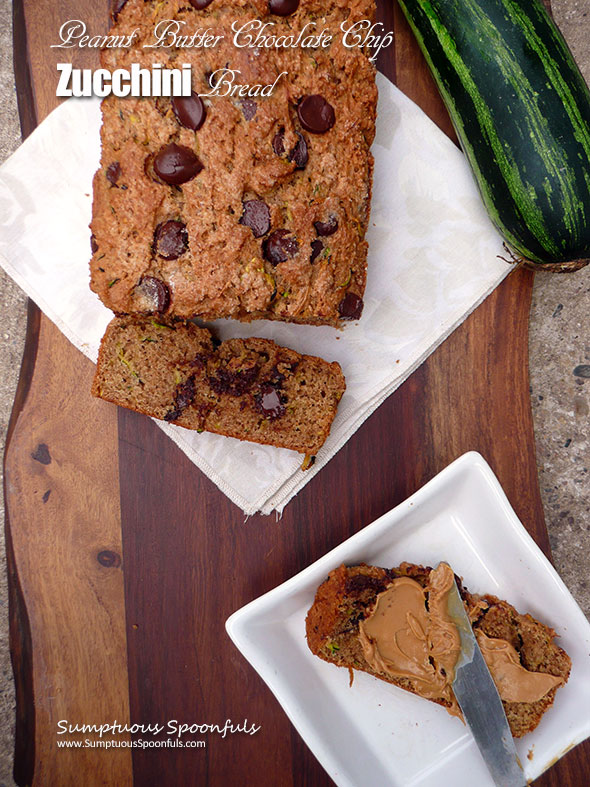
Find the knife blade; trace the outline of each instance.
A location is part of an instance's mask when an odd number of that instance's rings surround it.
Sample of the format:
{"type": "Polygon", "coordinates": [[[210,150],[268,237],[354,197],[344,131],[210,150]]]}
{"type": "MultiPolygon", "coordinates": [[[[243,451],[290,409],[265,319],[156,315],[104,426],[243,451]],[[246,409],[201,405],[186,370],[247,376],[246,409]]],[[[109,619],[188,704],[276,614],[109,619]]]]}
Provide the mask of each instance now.
{"type": "Polygon", "coordinates": [[[447,606],[448,614],[457,628],[461,639],[461,650],[455,669],[455,677],[452,685],[453,691],[469,728],[495,784],[499,787],[524,787],[527,783],[498,691],[479,647],[455,581],[454,580],[448,596],[447,606]]]}

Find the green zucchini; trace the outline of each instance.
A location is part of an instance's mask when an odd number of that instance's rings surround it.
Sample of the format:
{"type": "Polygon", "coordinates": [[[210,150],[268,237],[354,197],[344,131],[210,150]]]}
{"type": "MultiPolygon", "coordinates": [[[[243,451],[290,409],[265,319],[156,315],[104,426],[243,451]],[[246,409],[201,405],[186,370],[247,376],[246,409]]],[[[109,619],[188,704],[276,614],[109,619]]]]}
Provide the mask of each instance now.
{"type": "Polygon", "coordinates": [[[564,40],[540,0],[398,0],[429,64],[475,177],[491,219],[509,245],[525,260],[553,269],[579,267],[590,259],[590,92],[564,40]]]}

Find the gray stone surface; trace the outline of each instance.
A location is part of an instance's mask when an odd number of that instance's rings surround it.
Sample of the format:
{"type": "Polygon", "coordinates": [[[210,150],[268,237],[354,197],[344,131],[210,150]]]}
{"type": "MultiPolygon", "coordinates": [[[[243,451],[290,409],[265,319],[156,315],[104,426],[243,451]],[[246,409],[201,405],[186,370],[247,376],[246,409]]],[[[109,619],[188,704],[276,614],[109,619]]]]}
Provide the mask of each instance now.
{"type": "MultiPolygon", "coordinates": [[[[555,562],[558,570],[586,612],[590,615],[590,581],[588,574],[590,547],[590,375],[590,348],[590,322],[588,315],[590,300],[590,267],[571,275],[537,274],[530,323],[530,356],[531,390],[537,445],[540,484],[555,562]]],[[[25,297],[0,269],[0,312],[3,318],[0,333],[0,446],[2,450],[18,377],[25,333],[25,297]]],[[[0,530],[0,721],[0,787],[11,784],[14,712],[14,693],[8,647],[6,585],[2,526],[0,530]]],[[[9,0],[0,0],[0,163],[16,148],[20,139],[12,66],[11,27],[11,5],[9,0]]],[[[587,0],[553,0],[554,13],[586,77],[590,82],[590,6],[587,0]]],[[[0,520],[5,511],[0,499],[0,520]]]]}
{"type": "MultiPolygon", "coordinates": [[[[14,282],[0,268],[0,312],[2,319],[0,330],[0,452],[3,453],[5,436],[18,379],[23,348],[26,323],[25,312],[26,299],[14,282]]],[[[2,465],[0,465],[0,560],[0,787],[13,784],[12,773],[14,723],[15,710],[14,689],[9,652],[7,614],[7,582],[4,558],[4,517],[2,465]]],[[[12,45],[11,4],[9,0],[0,0],[0,164],[14,151],[20,142],[20,131],[12,66],[12,45]]]]}
{"type": "MultiPolygon", "coordinates": [[[[567,585],[586,613],[590,615],[590,429],[590,379],[574,374],[576,367],[590,364],[590,266],[575,273],[558,275],[542,273],[536,275],[530,324],[529,343],[531,390],[540,486],[555,566],[567,585]]],[[[590,3],[586,0],[553,0],[554,15],[575,56],[586,79],[590,83],[590,3]]]]}

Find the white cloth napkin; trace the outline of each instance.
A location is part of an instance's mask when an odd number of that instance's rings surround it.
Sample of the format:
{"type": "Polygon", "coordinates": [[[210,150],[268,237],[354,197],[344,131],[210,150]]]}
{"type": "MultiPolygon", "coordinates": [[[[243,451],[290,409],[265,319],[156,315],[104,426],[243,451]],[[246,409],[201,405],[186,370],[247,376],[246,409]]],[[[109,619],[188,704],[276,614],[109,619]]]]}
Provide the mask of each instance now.
{"type": "MultiPolygon", "coordinates": [[[[374,145],[375,175],[369,241],[368,279],[362,320],[340,330],[259,321],[249,324],[221,320],[215,324],[220,337],[263,336],[302,352],[340,362],[348,384],[330,435],[310,470],[300,471],[302,456],[294,452],[186,430],[158,421],[158,425],[217,486],[246,513],[279,511],[333,456],[366,419],[505,277],[510,266],[500,259],[502,242],[487,216],[463,155],[423,112],[380,74],[377,134],[374,145]]],[[[99,342],[112,315],[89,289],[89,223],[91,216],[91,181],[99,161],[100,106],[97,99],[71,99],[56,108],[0,169],[0,264],[82,353],[96,361],[99,342]]]]}

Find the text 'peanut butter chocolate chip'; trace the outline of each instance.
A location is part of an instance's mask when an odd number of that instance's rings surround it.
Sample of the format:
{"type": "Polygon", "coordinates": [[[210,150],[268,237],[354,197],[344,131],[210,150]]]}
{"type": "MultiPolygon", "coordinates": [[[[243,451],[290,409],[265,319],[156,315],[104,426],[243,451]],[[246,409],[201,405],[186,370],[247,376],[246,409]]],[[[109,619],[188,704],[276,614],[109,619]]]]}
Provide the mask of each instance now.
{"type": "Polygon", "coordinates": [[[330,130],[333,126],[335,122],[335,113],[333,108],[321,95],[315,94],[303,97],[297,106],[297,110],[300,122],[307,131],[318,134],[323,134],[330,130]]]}
{"type": "Polygon", "coordinates": [[[175,117],[181,125],[196,132],[204,123],[206,116],[206,108],[203,101],[195,92],[191,92],[191,96],[177,96],[172,98],[172,106],[175,117]]]}
{"type": "Polygon", "coordinates": [[[281,16],[287,16],[293,14],[299,6],[299,0],[269,0],[269,12],[281,16]]]}
{"type": "Polygon", "coordinates": [[[313,263],[321,253],[324,248],[322,241],[317,239],[311,242],[311,247],[312,251],[310,257],[310,262],[313,263]]]}
{"type": "Polygon", "coordinates": [[[295,164],[297,169],[304,169],[308,162],[308,152],[306,140],[299,132],[296,132],[298,137],[298,141],[289,155],[289,161],[293,161],[295,164]]]}
{"type": "Polygon", "coordinates": [[[135,289],[135,295],[140,297],[141,303],[142,311],[162,313],[166,311],[170,303],[170,292],[166,284],[156,277],[148,276],[143,276],[135,289]]]}
{"type": "Polygon", "coordinates": [[[250,228],[255,238],[263,237],[270,229],[270,212],[269,208],[265,202],[260,200],[248,200],[243,203],[243,214],[238,222],[250,228]]]}
{"type": "Polygon", "coordinates": [[[171,260],[176,259],[186,252],[188,248],[188,233],[183,222],[176,220],[169,220],[162,223],[157,226],[154,234],[154,249],[155,253],[167,260],[171,260]]]}
{"type": "Polygon", "coordinates": [[[256,114],[257,110],[257,103],[252,99],[245,98],[241,102],[241,107],[245,120],[249,121],[253,119],[256,114]]]}
{"type": "Polygon", "coordinates": [[[319,237],[326,236],[330,236],[336,232],[339,225],[337,217],[332,216],[325,222],[320,221],[314,222],[314,227],[319,237]]]}
{"type": "Polygon", "coordinates": [[[115,187],[121,174],[121,168],[119,162],[115,161],[108,165],[106,169],[106,177],[109,182],[115,187]]]}
{"type": "Polygon", "coordinates": [[[297,254],[299,247],[298,241],[289,230],[283,228],[276,230],[263,242],[262,249],[264,258],[274,265],[284,262],[288,259],[293,257],[297,254]]]}
{"type": "Polygon", "coordinates": [[[175,143],[171,143],[162,147],[153,160],[153,167],[156,174],[165,182],[172,185],[179,185],[191,180],[203,169],[203,165],[193,151],[184,146],[180,146],[175,143]]]}
{"type": "Polygon", "coordinates": [[[191,6],[198,10],[202,10],[208,6],[212,1],[213,0],[189,0],[191,6]]]}
{"type": "Polygon", "coordinates": [[[355,320],[360,318],[363,310],[363,301],[359,296],[349,291],[338,305],[338,310],[340,317],[344,320],[355,320]]]}
{"type": "Polygon", "coordinates": [[[285,153],[284,142],[284,135],[285,131],[284,127],[281,127],[274,137],[272,141],[272,146],[274,151],[277,156],[281,156],[285,153]]]}
{"type": "Polygon", "coordinates": [[[257,409],[261,412],[266,419],[273,420],[282,416],[285,412],[285,407],[281,400],[279,393],[273,386],[267,385],[262,388],[259,394],[254,396],[257,409]]]}

